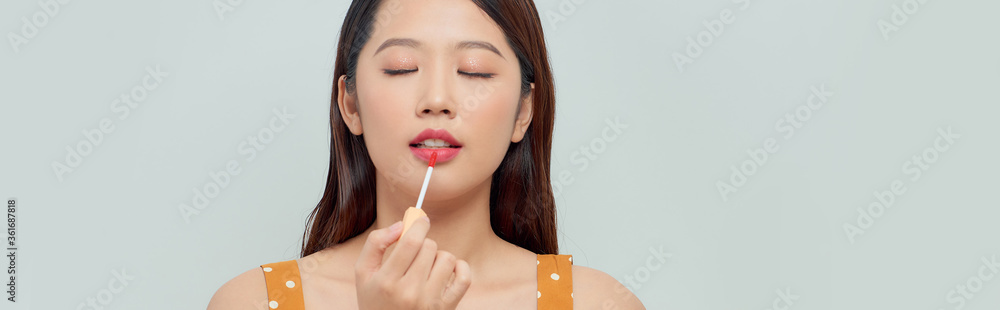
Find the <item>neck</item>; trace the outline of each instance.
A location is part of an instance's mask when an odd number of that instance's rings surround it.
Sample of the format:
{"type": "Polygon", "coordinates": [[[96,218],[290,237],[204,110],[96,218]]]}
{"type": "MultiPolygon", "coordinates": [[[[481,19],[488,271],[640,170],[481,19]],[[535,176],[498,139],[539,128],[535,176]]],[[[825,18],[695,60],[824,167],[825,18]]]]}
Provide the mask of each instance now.
{"type": "MultiPolygon", "coordinates": [[[[435,241],[439,250],[450,252],[458,258],[466,261],[474,271],[490,261],[488,254],[497,246],[506,243],[493,232],[490,219],[489,202],[491,180],[488,179],[465,194],[449,200],[437,201],[430,201],[425,198],[421,208],[428,216],[431,225],[426,237],[435,241]]],[[[381,174],[377,174],[376,185],[376,221],[366,232],[387,227],[402,219],[407,208],[415,206],[418,197],[392,185],[392,180],[384,178],[381,174]]]]}

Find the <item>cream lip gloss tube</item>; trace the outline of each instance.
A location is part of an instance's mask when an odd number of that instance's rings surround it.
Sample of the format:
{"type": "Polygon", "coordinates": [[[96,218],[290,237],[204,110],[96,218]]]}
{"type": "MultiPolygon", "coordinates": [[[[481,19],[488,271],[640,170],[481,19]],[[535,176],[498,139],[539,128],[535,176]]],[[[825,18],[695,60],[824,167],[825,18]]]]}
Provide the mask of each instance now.
{"type": "Polygon", "coordinates": [[[433,152],[430,157],[429,164],[419,195],[416,207],[409,207],[404,214],[403,223],[403,228],[401,236],[405,235],[406,231],[409,229],[413,222],[426,214],[421,208],[429,182],[437,157],[437,152],[433,152]]]}

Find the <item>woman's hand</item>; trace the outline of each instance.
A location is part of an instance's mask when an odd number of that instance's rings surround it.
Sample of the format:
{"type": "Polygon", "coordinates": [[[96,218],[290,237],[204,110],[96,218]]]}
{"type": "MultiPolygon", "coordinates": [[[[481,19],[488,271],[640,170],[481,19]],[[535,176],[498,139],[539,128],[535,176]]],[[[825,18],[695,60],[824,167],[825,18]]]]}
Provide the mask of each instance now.
{"type": "Polygon", "coordinates": [[[465,261],[457,259],[453,254],[438,250],[435,241],[425,238],[430,225],[425,216],[414,222],[405,236],[400,237],[403,222],[398,222],[387,228],[371,231],[355,265],[356,285],[359,309],[366,310],[398,309],[413,310],[454,310],[471,284],[471,269],[465,261]],[[386,259],[382,259],[386,250],[398,240],[399,241],[386,259]]]}

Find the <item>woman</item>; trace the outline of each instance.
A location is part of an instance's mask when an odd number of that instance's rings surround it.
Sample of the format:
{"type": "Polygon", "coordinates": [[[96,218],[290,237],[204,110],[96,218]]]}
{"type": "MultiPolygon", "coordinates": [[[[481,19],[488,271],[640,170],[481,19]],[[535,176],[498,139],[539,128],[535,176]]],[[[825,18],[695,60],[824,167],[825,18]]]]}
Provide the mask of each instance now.
{"type": "Polygon", "coordinates": [[[300,258],[256,267],[227,282],[213,296],[208,309],[429,309],[644,309],[636,297],[606,273],[572,264],[572,256],[558,254],[553,196],[550,184],[549,165],[554,113],[554,89],[538,13],[531,0],[354,0],[347,13],[338,44],[331,110],[331,156],[327,187],[322,199],[310,216],[300,258]],[[421,208],[427,213],[402,235],[399,221],[407,208],[416,204],[431,151],[440,153],[421,208]]]}

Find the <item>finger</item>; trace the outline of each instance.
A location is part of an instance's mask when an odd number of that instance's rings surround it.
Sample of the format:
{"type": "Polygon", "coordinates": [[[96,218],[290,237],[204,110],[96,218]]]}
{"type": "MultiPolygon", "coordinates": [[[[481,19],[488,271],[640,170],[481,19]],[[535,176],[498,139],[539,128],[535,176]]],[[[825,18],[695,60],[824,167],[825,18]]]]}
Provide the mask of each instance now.
{"type": "Polygon", "coordinates": [[[438,248],[436,242],[430,239],[425,239],[422,247],[413,262],[402,278],[413,280],[413,282],[422,284],[426,283],[436,256],[438,252],[438,248]]]}
{"type": "Polygon", "coordinates": [[[402,228],[402,223],[400,220],[389,227],[372,231],[368,236],[366,241],[355,264],[355,270],[358,275],[366,275],[378,270],[381,265],[386,248],[399,238],[402,228]]]}
{"type": "Polygon", "coordinates": [[[446,288],[442,298],[445,303],[453,306],[458,304],[458,303],[464,296],[471,284],[472,278],[471,268],[465,260],[460,260],[456,263],[455,272],[455,277],[451,284],[446,288]]]}
{"type": "Polygon", "coordinates": [[[406,235],[401,236],[380,271],[393,280],[402,277],[413,261],[423,244],[430,225],[429,221],[421,220],[417,220],[411,226],[406,235]]]}
{"type": "Polygon", "coordinates": [[[449,252],[438,250],[429,278],[427,282],[428,290],[442,296],[449,283],[451,282],[458,259],[454,255],[449,252]]]}

